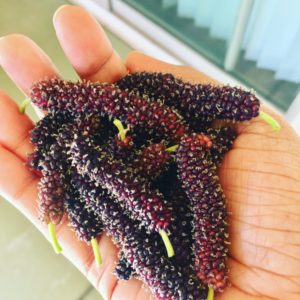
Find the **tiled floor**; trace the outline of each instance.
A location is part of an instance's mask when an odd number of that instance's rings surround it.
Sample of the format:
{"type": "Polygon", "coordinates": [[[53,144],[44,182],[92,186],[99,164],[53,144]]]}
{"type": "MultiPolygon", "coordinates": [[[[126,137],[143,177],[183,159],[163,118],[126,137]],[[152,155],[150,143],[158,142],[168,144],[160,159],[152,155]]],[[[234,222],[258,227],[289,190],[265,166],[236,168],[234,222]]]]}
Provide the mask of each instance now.
{"type": "MultiPolygon", "coordinates": [[[[50,299],[75,300],[92,300],[101,299],[100,295],[93,288],[85,278],[62,256],[55,255],[50,245],[41,235],[38,230],[13,207],[0,197],[0,300],[45,300],[50,299]]],[[[37,1],[33,0],[1,0],[0,5],[0,36],[10,33],[22,33],[31,37],[44,49],[57,65],[64,76],[70,79],[75,79],[76,75],[68,63],[56,40],[52,24],[52,16],[57,7],[67,2],[60,0],[37,1]]],[[[24,97],[0,68],[0,89],[5,91],[18,102],[22,101],[24,97]]],[[[108,33],[114,46],[123,58],[131,49],[122,41],[108,33]]],[[[36,120],[31,108],[28,113],[36,120]]]]}

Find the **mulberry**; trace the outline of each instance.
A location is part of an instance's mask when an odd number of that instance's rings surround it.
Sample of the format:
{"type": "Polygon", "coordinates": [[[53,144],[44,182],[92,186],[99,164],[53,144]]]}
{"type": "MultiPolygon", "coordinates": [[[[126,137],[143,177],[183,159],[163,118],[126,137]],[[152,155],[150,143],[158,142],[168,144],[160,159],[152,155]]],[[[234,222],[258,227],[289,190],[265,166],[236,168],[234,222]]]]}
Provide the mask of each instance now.
{"type": "Polygon", "coordinates": [[[169,165],[172,158],[171,153],[166,151],[166,147],[164,143],[157,144],[151,144],[138,151],[135,155],[132,161],[129,162],[132,169],[141,176],[145,177],[149,180],[152,180],[158,177],[163,171],[167,169],[169,165]]]}
{"type": "Polygon", "coordinates": [[[165,200],[165,205],[170,209],[171,213],[170,230],[171,234],[170,236],[173,245],[176,250],[176,254],[173,259],[177,264],[183,268],[183,271],[189,267],[193,270],[195,261],[193,248],[194,242],[194,235],[192,223],[193,219],[193,215],[190,202],[185,192],[181,186],[181,183],[177,177],[177,167],[173,162],[168,170],[164,171],[158,179],[153,182],[154,187],[160,190],[164,196],[165,200]]]}
{"type": "Polygon", "coordinates": [[[84,199],[82,199],[80,194],[77,188],[76,182],[78,182],[80,175],[73,169],[72,176],[70,188],[68,190],[68,194],[66,204],[66,208],[68,215],[69,221],[72,227],[76,233],[79,239],[83,241],[88,242],[97,237],[102,230],[103,227],[101,222],[98,217],[93,211],[87,209],[84,199]]]}
{"type": "Polygon", "coordinates": [[[37,135],[38,130],[32,132],[34,142],[38,135],[42,138],[36,140],[36,143],[40,145],[33,154],[29,157],[28,165],[42,172],[42,177],[39,184],[39,204],[40,216],[43,221],[48,224],[49,229],[56,252],[60,252],[61,250],[56,240],[54,228],[54,224],[59,224],[64,214],[67,192],[70,187],[70,166],[68,158],[68,146],[70,145],[75,129],[87,133],[93,134],[99,125],[98,119],[89,117],[86,119],[82,116],[76,118],[74,122],[66,125],[64,117],[51,116],[48,120],[49,124],[43,123],[47,125],[39,127],[41,134],[37,135]],[[55,127],[54,134],[45,134],[47,131],[46,126],[55,127]],[[40,142],[43,139],[49,143],[48,148],[44,148],[40,142]],[[64,120],[63,122],[57,122],[57,119],[64,120]],[[50,120],[54,121],[53,125],[50,120]]]}
{"type": "Polygon", "coordinates": [[[210,138],[212,141],[212,146],[210,150],[211,158],[214,163],[215,163],[218,167],[221,162],[224,156],[231,148],[234,141],[236,137],[236,133],[234,129],[231,127],[224,127],[219,129],[209,128],[206,132],[206,133],[210,138]]]}
{"type": "Polygon", "coordinates": [[[66,124],[59,128],[57,133],[56,140],[50,147],[49,151],[40,165],[42,170],[43,178],[40,182],[47,183],[46,193],[40,193],[40,207],[43,218],[47,223],[51,220],[54,224],[58,224],[64,213],[64,200],[66,197],[65,191],[67,186],[69,186],[68,182],[70,181],[70,164],[68,158],[68,152],[73,136],[77,132],[82,132],[86,134],[93,134],[99,126],[99,119],[88,116],[86,118],[82,117],[76,118],[74,122],[70,124],[66,124]],[[56,186],[55,193],[50,193],[51,189],[49,189],[56,186]]]}
{"type": "Polygon", "coordinates": [[[133,150],[134,146],[134,142],[132,137],[131,136],[127,136],[123,139],[125,140],[120,140],[118,136],[114,136],[107,142],[106,147],[105,147],[107,151],[113,158],[118,159],[126,160],[131,154],[133,150]]]}
{"type": "Polygon", "coordinates": [[[119,260],[115,268],[114,273],[118,279],[125,280],[129,280],[134,274],[135,273],[130,262],[127,260],[123,252],[121,252],[119,260]]]}
{"type": "Polygon", "coordinates": [[[166,243],[166,246],[170,256],[174,255],[173,250],[167,237],[165,231],[169,227],[170,212],[163,205],[162,195],[157,191],[152,191],[149,187],[145,180],[124,166],[121,161],[114,160],[109,154],[99,147],[96,148],[92,141],[86,136],[84,141],[80,136],[73,142],[71,149],[72,161],[73,165],[77,167],[79,173],[90,176],[90,178],[109,190],[112,195],[116,196],[121,205],[130,211],[133,218],[136,218],[150,230],[155,230],[159,232],[166,243]]]}
{"type": "Polygon", "coordinates": [[[63,125],[68,123],[72,121],[72,116],[68,113],[64,112],[61,112],[57,113],[50,113],[42,119],[41,120],[37,122],[36,126],[31,130],[30,135],[30,141],[35,145],[41,147],[45,147],[45,146],[53,144],[55,142],[58,131],[63,125]]]}
{"type": "MultiPolygon", "coordinates": [[[[132,266],[136,272],[139,278],[147,284],[154,295],[159,299],[167,300],[184,299],[193,299],[202,300],[206,299],[207,290],[192,273],[183,273],[179,267],[166,258],[162,246],[162,242],[154,233],[148,234],[144,228],[140,226],[138,222],[131,219],[124,213],[119,205],[112,199],[101,196],[92,200],[95,204],[96,213],[99,214],[107,232],[122,250],[128,261],[132,266]]],[[[102,194],[102,192],[97,192],[97,187],[90,181],[86,186],[86,193],[93,195],[102,194]]]]}
{"type": "Polygon", "coordinates": [[[148,129],[146,131],[159,133],[163,137],[168,139],[173,142],[179,141],[181,137],[189,132],[188,126],[181,117],[173,109],[158,102],[151,102],[144,98],[129,94],[112,84],[103,84],[87,82],[71,83],[56,78],[51,80],[38,82],[31,88],[31,99],[39,108],[53,112],[61,111],[89,113],[99,113],[124,121],[132,127],[136,126],[148,129]]]}
{"type": "Polygon", "coordinates": [[[38,185],[39,189],[39,204],[40,216],[43,221],[47,224],[51,222],[58,224],[61,220],[63,216],[64,212],[64,197],[65,185],[61,173],[54,168],[50,163],[47,168],[47,173],[43,175],[38,185]]]}
{"type": "Polygon", "coordinates": [[[195,118],[199,120],[212,120],[217,118],[222,119],[241,121],[249,120],[254,117],[258,116],[260,103],[257,97],[252,93],[237,87],[223,86],[216,86],[209,84],[193,84],[184,82],[180,79],[176,78],[171,74],[141,72],[127,75],[116,83],[119,88],[127,91],[131,91],[138,96],[146,94],[153,99],[163,101],[166,105],[174,107],[188,120],[195,118]]]}
{"type": "Polygon", "coordinates": [[[181,142],[177,152],[177,162],[179,171],[179,175],[185,190],[193,206],[194,218],[193,222],[195,234],[195,265],[196,271],[201,280],[213,287],[217,291],[223,291],[228,282],[228,274],[226,266],[228,236],[226,202],[216,171],[216,167],[209,157],[209,152],[203,146],[195,133],[192,136],[184,138],[181,142]]]}
{"type": "Polygon", "coordinates": [[[31,169],[41,171],[41,167],[40,165],[49,151],[51,145],[56,141],[58,130],[65,124],[71,122],[72,118],[70,114],[64,113],[52,114],[54,113],[50,113],[38,122],[35,127],[31,130],[30,135],[30,142],[36,146],[33,153],[29,155],[27,160],[27,164],[31,169]]]}
{"type": "Polygon", "coordinates": [[[45,153],[38,148],[36,148],[32,153],[28,155],[27,159],[26,164],[31,170],[36,171],[42,171],[42,168],[40,164],[44,159],[45,155],[45,153]]]}

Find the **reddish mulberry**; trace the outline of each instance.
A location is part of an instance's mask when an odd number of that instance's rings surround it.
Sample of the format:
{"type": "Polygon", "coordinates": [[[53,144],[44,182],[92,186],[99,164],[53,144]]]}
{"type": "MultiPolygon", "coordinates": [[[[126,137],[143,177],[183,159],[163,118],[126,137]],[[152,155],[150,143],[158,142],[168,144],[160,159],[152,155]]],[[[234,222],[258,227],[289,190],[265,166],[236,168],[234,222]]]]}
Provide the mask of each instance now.
{"type": "Polygon", "coordinates": [[[203,281],[210,285],[217,291],[223,291],[228,282],[228,274],[226,266],[227,254],[228,250],[226,244],[228,241],[227,215],[225,199],[216,171],[216,167],[209,157],[209,152],[203,146],[195,133],[192,136],[184,138],[181,142],[177,154],[177,160],[179,171],[179,175],[185,190],[193,206],[194,218],[193,222],[195,234],[195,264],[196,272],[203,281]]]}
{"type": "Polygon", "coordinates": [[[151,144],[148,146],[144,147],[135,154],[133,160],[129,162],[130,166],[141,176],[147,178],[148,180],[152,180],[158,177],[163,171],[167,169],[172,157],[170,153],[166,151],[166,147],[164,143],[157,144],[151,144]]]}
{"type": "MultiPolygon", "coordinates": [[[[124,213],[119,205],[112,199],[100,196],[92,201],[98,205],[95,205],[96,211],[100,216],[107,232],[121,248],[126,258],[136,272],[138,277],[148,285],[151,291],[157,299],[166,300],[189,299],[206,300],[207,290],[191,272],[181,272],[181,269],[168,259],[166,258],[161,239],[154,233],[148,234],[142,226],[137,222],[131,219],[124,213]]],[[[86,193],[90,195],[102,195],[101,191],[97,193],[97,187],[90,182],[86,186],[86,193]]]]}
{"type": "Polygon", "coordinates": [[[179,141],[181,137],[189,132],[188,126],[178,114],[173,109],[158,102],[151,102],[144,98],[131,95],[112,84],[103,84],[87,82],[80,82],[76,83],[68,82],[58,79],[39,82],[32,87],[31,94],[32,102],[42,109],[55,112],[60,111],[90,113],[98,113],[119,119],[132,127],[137,126],[142,128],[146,128],[148,132],[156,132],[173,142],[179,141]]]}
{"type": "Polygon", "coordinates": [[[40,217],[47,225],[51,220],[54,224],[58,224],[61,220],[63,216],[64,212],[64,198],[65,188],[64,179],[62,176],[62,174],[53,167],[50,164],[47,168],[47,173],[44,173],[38,185],[39,189],[39,205],[40,217]]]}
{"type": "Polygon", "coordinates": [[[257,97],[252,93],[237,87],[223,86],[217,86],[209,84],[193,84],[185,82],[180,79],[176,78],[171,74],[153,73],[141,72],[143,73],[135,73],[127,75],[116,83],[121,89],[128,91],[133,91],[137,96],[141,96],[145,94],[149,95],[153,99],[158,100],[162,100],[166,105],[174,107],[188,120],[195,118],[201,120],[212,120],[217,118],[222,119],[241,121],[249,120],[254,117],[258,116],[260,103],[257,97]]]}
{"type": "Polygon", "coordinates": [[[118,136],[114,136],[110,138],[106,145],[106,149],[107,151],[113,158],[118,159],[126,160],[131,154],[134,148],[134,142],[133,137],[129,135],[124,138],[124,140],[120,140],[118,136]]]}
{"type": "Polygon", "coordinates": [[[169,224],[170,212],[162,205],[162,195],[155,191],[151,191],[146,181],[125,166],[121,161],[115,160],[103,149],[99,147],[96,148],[92,141],[86,136],[84,141],[83,137],[74,140],[71,150],[72,158],[72,162],[77,168],[79,173],[90,176],[90,178],[109,190],[111,194],[117,197],[118,201],[130,211],[133,218],[137,218],[145,225],[147,229],[159,231],[167,229],[169,224]]]}

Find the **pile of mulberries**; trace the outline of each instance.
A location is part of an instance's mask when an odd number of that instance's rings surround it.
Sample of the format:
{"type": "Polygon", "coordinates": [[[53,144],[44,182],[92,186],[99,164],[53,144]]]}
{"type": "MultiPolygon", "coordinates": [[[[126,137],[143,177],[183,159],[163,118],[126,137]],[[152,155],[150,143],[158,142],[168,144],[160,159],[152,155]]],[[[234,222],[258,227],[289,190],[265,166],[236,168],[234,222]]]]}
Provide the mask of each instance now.
{"type": "Polygon", "coordinates": [[[120,250],[114,273],[120,281],[135,277],[143,281],[157,299],[193,299],[202,300],[214,292],[223,292],[229,283],[229,272],[227,262],[229,238],[228,229],[228,215],[226,201],[218,176],[218,169],[225,155],[231,148],[237,135],[231,121],[246,121],[258,116],[260,103],[253,93],[234,87],[187,83],[169,74],[143,72],[127,75],[116,83],[68,82],[56,78],[35,83],[31,90],[31,102],[48,113],[31,132],[31,142],[35,145],[34,152],[28,156],[27,166],[42,177],[39,184],[39,207],[41,220],[49,225],[49,232],[55,248],[59,253],[59,245],[56,239],[54,226],[65,220],[64,215],[80,240],[92,245],[97,264],[102,264],[96,238],[104,231],[109,235],[120,250]],[[217,127],[214,121],[220,119],[225,120],[223,127],[217,127]]]}

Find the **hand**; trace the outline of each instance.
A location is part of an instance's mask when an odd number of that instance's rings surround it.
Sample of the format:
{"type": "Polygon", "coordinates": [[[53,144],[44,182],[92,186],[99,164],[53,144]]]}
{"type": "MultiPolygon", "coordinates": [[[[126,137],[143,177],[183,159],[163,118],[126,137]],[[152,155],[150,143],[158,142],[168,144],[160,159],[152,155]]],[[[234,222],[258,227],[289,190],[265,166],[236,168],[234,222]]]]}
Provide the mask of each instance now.
{"type": "MultiPolygon", "coordinates": [[[[300,139],[283,119],[271,113],[280,123],[283,129],[278,133],[274,133],[269,126],[257,118],[246,124],[235,125],[239,134],[232,149],[226,156],[220,169],[220,179],[228,200],[228,208],[230,212],[230,223],[231,245],[229,262],[231,287],[215,298],[219,300],[286,299],[299,299],[300,293],[300,139]]],[[[186,80],[197,82],[214,82],[210,78],[188,67],[170,65],[136,52],[130,53],[124,65],[113,49],[103,30],[87,12],[81,8],[72,6],[64,6],[55,14],[54,25],[59,41],[67,57],[80,77],[88,80],[113,82],[128,72],[145,71],[154,71],[169,72],[186,80]]],[[[21,211],[48,239],[47,228],[38,220],[37,205],[37,183],[39,179],[24,166],[27,154],[32,152],[33,148],[29,141],[29,130],[34,126],[27,116],[19,114],[17,105],[6,95],[0,92],[0,193],[21,211]]],[[[124,300],[146,300],[152,298],[147,289],[143,289],[140,281],[132,279],[127,282],[119,281],[112,275],[117,254],[117,250],[105,233],[98,239],[103,262],[100,268],[95,263],[91,247],[77,240],[76,236],[67,226],[65,221],[56,228],[63,253],[91,282],[101,293],[105,299],[124,300]]],[[[10,35],[0,41],[0,64],[19,87],[28,95],[32,82],[45,78],[59,76],[57,69],[43,51],[29,39],[20,35],[10,35]]]]}

